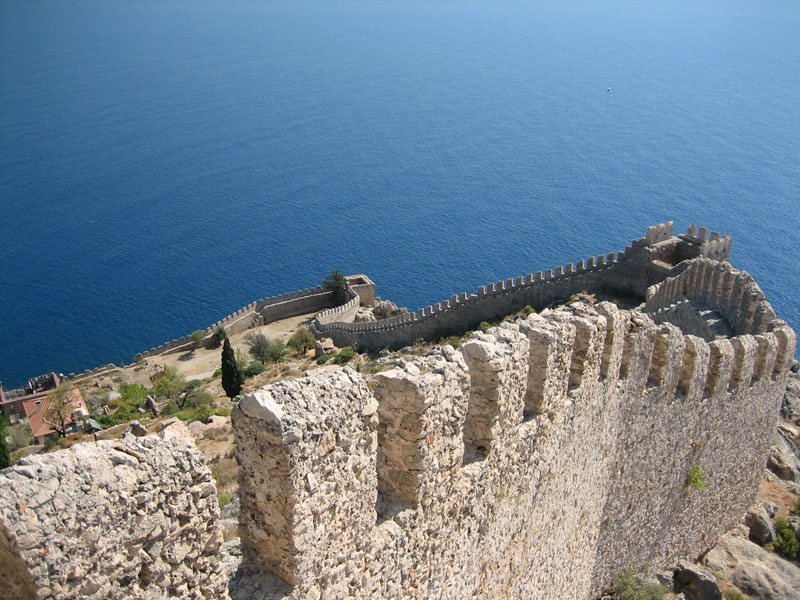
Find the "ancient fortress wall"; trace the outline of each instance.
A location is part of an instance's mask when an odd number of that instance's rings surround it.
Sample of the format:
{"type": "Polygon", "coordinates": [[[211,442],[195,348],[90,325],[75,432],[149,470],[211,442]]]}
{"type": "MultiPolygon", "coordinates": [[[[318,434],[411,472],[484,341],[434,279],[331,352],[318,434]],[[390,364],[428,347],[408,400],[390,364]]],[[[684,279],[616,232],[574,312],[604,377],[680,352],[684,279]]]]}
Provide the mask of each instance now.
{"type": "Polygon", "coordinates": [[[184,425],[176,423],[155,436],[80,444],[56,453],[26,457],[0,474],[0,570],[0,596],[7,600],[39,599],[218,598],[227,596],[227,584],[216,554],[222,542],[215,486],[210,472],[184,425]]]}
{"type": "MultiPolygon", "coordinates": [[[[758,285],[748,273],[736,270],[730,264],[707,259],[700,259],[691,261],[686,269],[675,277],[668,278],[663,282],[648,289],[645,310],[653,315],[657,321],[670,320],[675,313],[685,314],[689,312],[679,308],[691,303],[696,309],[710,309],[723,319],[736,334],[758,334],[766,332],[776,315],[758,285]]],[[[687,322],[683,328],[695,326],[687,322]]]]}
{"type": "Polygon", "coordinates": [[[756,494],[796,342],[793,330],[775,318],[765,324],[751,279],[701,257],[648,294],[666,303],[697,294],[717,313],[740,316],[734,337],[707,341],[638,311],[622,311],[610,303],[561,307],[473,335],[457,352],[446,345],[423,357],[407,356],[369,383],[351,369],[274,385],[242,397],[233,414],[238,459],[242,467],[240,517],[249,567],[274,573],[292,587],[286,598],[504,598],[583,599],[599,589],[626,565],[648,560],[658,567],[682,556],[700,554],[739,519],[756,494]],[[703,474],[705,490],[689,486],[689,473],[703,474]]]}
{"type": "MultiPolygon", "coordinates": [[[[204,333],[209,336],[219,327],[223,327],[229,335],[236,335],[256,326],[264,325],[283,319],[319,311],[324,311],[318,317],[323,323],[338,320],[352,322],[361,304],[373,305],[375,297],[375,284],[365,275],[361,274],[348,277],[348,299],[345,305],[336,307],[333,301],[333,294],[321,285],[316,287],[260,299],[242,308],[205,329],[204,333]]],[[[187,351],[192,348],[193,342],[189,334],[136,355],[136,360],[162,354],[187,351]]],[[[88,370],[78,376],[95,374],[114,365],[110,365],[92,370],[88,370]]],[[[76,374],[70,374],[70,378],[74,378],[76,374]]]]}
{"type": "MultiPolygon", "coordinates": [[[[211,335],[217,327],[224,327],[229,335],[234,335],[242,332],[254,326],[267,324],[278,320],[312,312],[319,311],[332,306],[332,293],[321,286],[262,299],[250,304],[210,326],[204,330],[206,335],[211,335]]],[[[192,342],[190,334],[179,339],[176,339],[137,355],[136,359],[167,353],[186,351],[191,348],[192,342]]]]}
{"type": "MultiPolygon", "coordinates": [[[[391,358],[391,368],[366,379],[350,368],[275,384],[239,398],[232,415],[240,475],[240,518],[244,556],[236,585],[257,581],[264,597],[300,600],[380,598],[583,600],[599,590],[625,566],[647,560],[657,567],[707,550],[718,537],[737,522],[756,495],[796,345],[795,332],[777,318],[752,277],[721,262],[730,250],[729,240],[694,229],[675,239],[669,225],[652,228],[610,265],[596,260],[549,278],[544,275],[485,290],[484,302],[497,307],[517,306],[505,297],[538,287],[543,301],[574,288],[570,278],[584,277],[646,298],[643,310],[622,310],[609,302],[558,307],[474,334],[458,349],[436,346],[425,356],[401,355],[391,358]],[[702,475],[704,490],[689,484],[702,475]]],[[[0,497],[0,579],[9,598],[226,598],[226,579],[216,553],[221,543],[215,487],[201,453],[173,425],[157,436],[82,444],[61,452],[28,457],[0,473],[0,487],[14,492],[0,497]]],[[[333,326],[353,317],[363,297],[353,285],[344,305],[319,313],[318,323],[333,326]]]]}
{"type": "Polygon", "coordinates": [[[703,255],[718,260],[726,260],[730,253],[731,239],[693,225],[683,236],[673,237],[673,222],[649,227],[646,236],[635,241],[622,252],[591,257],[586,260],[522,277],[513,278],[482,286],[473,294],[464,293],[409,314],[372,322],[353,323],[348,312],[333,320],[328,316],[312,320],[311,330],[318,337],[331,337],[339,348],[348,345],[370,350],[407,345],[420,338],[430,339],[476,327],[479,323],[516,312],[527,305],[539,309],[583,291],[608,291],[621,294],[644,297],[648,287],[661,281],[685,260],[703,255]]]}

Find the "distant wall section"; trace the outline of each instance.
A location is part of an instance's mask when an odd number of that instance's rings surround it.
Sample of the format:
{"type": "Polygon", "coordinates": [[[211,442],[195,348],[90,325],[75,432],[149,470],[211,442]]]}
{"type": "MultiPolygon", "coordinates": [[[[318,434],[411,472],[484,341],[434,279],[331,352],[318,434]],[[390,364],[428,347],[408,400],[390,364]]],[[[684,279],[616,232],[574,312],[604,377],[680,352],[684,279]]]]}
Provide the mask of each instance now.
{"type": "Polygon", "coordinates": [[[476,293],[455,295],[448,300],[420,309],[416,312],[378,321],[353,323],[351,319],[313,319],[310,330],[318,337],[331,337],[338,347],[351,346],[372,350],[410,344],[420,338],[427,339],[463,332],[485,321],[511,314],[528,305],[538,310],[583,291],[601,291],[644,298],[649,287],[682,270],[687,259],[705,255],[717,261],[726,259],[730,251],[731,239],[692,224],[684,235],[673,236],[674,224],[670,222],[648,228],[646,236],[632,242],[623,252],[597,256],[561,267],[492,283],[479,287],[476,293]]]}

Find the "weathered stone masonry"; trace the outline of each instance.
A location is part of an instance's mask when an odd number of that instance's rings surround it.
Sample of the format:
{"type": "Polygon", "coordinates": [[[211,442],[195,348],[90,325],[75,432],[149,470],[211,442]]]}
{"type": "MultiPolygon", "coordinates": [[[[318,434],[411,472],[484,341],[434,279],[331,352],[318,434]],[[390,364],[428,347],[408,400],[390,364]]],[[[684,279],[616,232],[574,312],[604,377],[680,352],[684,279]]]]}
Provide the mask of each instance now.
{"type": "Polygon", "coordinates": [[[310,328],[317,337],[331,337],[339,348],[349,345],[369,350],[411,344],[420,338],[430,339],[475,328],[482,321],[487,321],[513,313],[528,305],[540,309],[583,291],[599,291],[644,298],[648,287],[661,282],[665,277],[678,274],[688,259],[703,257],[715,260],[728,260],[731,244],[731,238],[691,225],[685,234],[673,237],[673,222],[649,227],[645,237],[635,240],[622,252],[598,256],[556,268],[481,286],[476,293],[462,293],[444,301],[409,314],[371,322],[352,323],[359,302],[355,294],[351,295],[352,306],[337,313],[325,311],[312,321],[310,328]]]}
{"type": "Polygon", "coordinates": [[[0,595],[5,600],[51,599],[204,598],[227,598],[227,582],[216,554],[222,542],[215,486],[210,472],[184,425],[176,423],[155,436],[80,444],[56,453],[25,457],[14,466],[0,472],[0,595]]]}
{"type": "MultiPolygon", "coordinates": [[[[263,576],[259,589],[287,599],[436,598],[580,600],[601,589],[623,566],[648,559],[655,567],[704,551],[739,519],[756,494],[796,344],[795,333],[775,315],[753,278],[723,262],[730,249],[729,239],[694,229],[675,239],[669,225],[653,228],[624,253],[627,269],[606,269],[603,284],[645,298],[644,310],[623,310],[608,302],[560,307],[474,334],[458,349],[436,346],[425,356],[403,355],[392,359],[392,367],[368,379],[350,369],[279,383],[241,397],[232,415],[241,477],[242,580],[263,576]],[[686,482],[692,467],[702,471],[707,489],[693,490],[686,482]]],[[[226,598],[228,583],[217,553],[221,540],[214,484],[202,456],[176,423],[156,436],[84,444],[56,453],[28,457],[0,473],[0,596],[12,598],[226,598]]],[[[493,310],[518,304],[529,293],[545,299],[583,286],[589,280],[571,281],[568,268],[557,280],[510,287],[471,303],[493,310]]],[[[320,314],[318,322],[335,326],[349,318],[369,294],[352,288],[346,303],[320,314]]]]}
{"type": "Polygon", "coordinates": [[[611,303],[565,306],[475,334],[458,350],[441,346],[425,357],[407,356],[376,377],[371,387],[352,369],[277,385],[243,397],[233,415],[239,460],[244,470],[241,521],[248,564],[274,572],[291,586],[290,598],[508,598],[581,599],[608,584],[610,577],[629,564],[647,560],[656,566],[703,552],[741,517],[757,491],[796,342],[794,332],[774,314],[751,277],[713,259],[699,258],[663,267],[676,275],[646,289],[649,312],[621,310],[611,303]],[[725,320],[730,336],[686,334],[668,320],[676,304],[702,302],[705,320],[725,320]],[[688,474],[695,467],[705,476],[705,491],[688,486],[688,474]]]}

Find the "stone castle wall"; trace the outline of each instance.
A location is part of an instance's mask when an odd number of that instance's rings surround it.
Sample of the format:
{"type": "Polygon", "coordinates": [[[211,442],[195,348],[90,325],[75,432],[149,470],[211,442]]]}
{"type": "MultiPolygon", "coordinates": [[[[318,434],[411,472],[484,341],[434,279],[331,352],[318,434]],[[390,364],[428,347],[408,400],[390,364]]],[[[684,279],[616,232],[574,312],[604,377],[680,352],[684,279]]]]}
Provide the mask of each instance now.
{"type": "Polygon", "coordinates": [[[315,318],[311,324],[311,330],[318,337],[331,337],[338,347],[352,346],[370,350],[407,345],[419,339],[429,339],[462,332],[481,323],[516,312],[528,305],[538,310],[583,291],[608,291],[620,294],[644,297],[648,287],[662,281],[666,275],[682,268],[681,262],[702,255],[718,260],[727,260],[732,239],[693,225],[683,236],[673,237],[673,222],[648,228],[646,236],[635,241],[622,252],[598,256],[573,264],[481,286],[474,294],[463,293],[443,302],[420,309],[416,312],[378,321],[353,323],[348,312],[339,318],[315,318]]]}
{"type": "MultiPolygon", "coordinates": [[[[234,335],[245,331],[253,326],[266,324],[279,320],[303,314],[319,311],[333,306],[332,293],[321,286],[317,287],[266,298],[251,303],[203,330],[207,336],[211,335],[217,327],[223,327],[229,335],[234,335]]],[[[190,350],[193,343],[189,334],[179,339],[175,339],[137,355],[136,360],[156,355],[190,350]]]]}
{"type": "Polygon", "coordinates": [[[277,384],[241,398],[233,415],[238,458],[243,470],[241,521],[248,561],[279,576],[292,587],[290,598],[585,598],[628,564],[645,560],[660,566],[681,556],[700,554],[736,522],[756,495],[795,343],[794,332],[779,319],[728,339],[707,342],[668,323],[657,324],[645,314],[602,303],[595,307],[578,304],[474,334],[458,351],[443,346],[424,357],[406,357],[392,370],[378,374],[370,387],[352,370],[277,384]],[[687,475],[695,467],[705,476],[705,491],[690,488],[687,475]]]}
{"type": "MultiPolygon", "coordinates": [[[[349,276],[348,301],[342,306],[334,306],[332,294],[321,285],[316,287],[260,299],[242,308],[205,329],[204,333],[209,336],[219,327],[224,328],[229,335],[236,335],[256,326],[265,325],[279,320],[310,313],[323,311],[317,318],[323,323],[338,320],[352,322],[360,304],[373,305],[375,296],[375,285],[365,274],[349,276]]],[[[194,346],[190,334],[136,355],[136,360],[162,354],[188,351],[194,346]]],[[[96,374],[109,367],[100,368],[86,371],[78,376],[96,374]]],[[[70,374],[70,378],[74,378],[76,374],[70,374]]]]}
{"type": "MultiPolygon", "coordinates": [[[[604,587],[625,566],[648,560],[655,567],[703,552],[741,517],[757,492],[796,345],[795,332],[776,316],[751,276],[721,262],[730,250],[729,240],[695,228],[675,239],[669,224],[652,228],[611,265],[580,265],[548,280],[544,275],[484,292],[488,304],[513,307],[518,300],[499,300],[525,289],[564,294],[571,276],[602,277],[605,284],[646,298],[643,310],[623,310],[608,302],[553,308],[474,334],[458,349],[435,346],[426,356],[402,355],[392,358],[391,368],[366,379],[350,368],[275,384],[239,398],[232,415],[240,475],[240,525],[244,555],[236,586],[257,580],[263,597],[291,599],[515,598],[581,600],[604,587]],[[688,485],[692,472],[702,474],[705,490],[688,485]]],[[[200,452],[172,426],[157,436],[82,444],[61,452],[26,458],[0,474],[0,486],[14,492],[0,497],[0,577],[10,598],[226,597],[226,579],[216,554],[221,541],[214,484],[200,452]]],[[[373,294],[353,285],[344,304],[319,313],[319,324],[337,326],[373,294]]]]}
{"type": "Polygon", "coordinates": [[[184,425],[176,423],[155,436],[80,444],[56,453],[26,457],[0,474],[0,573],[0,596],[8,600],[50,599],[197,598],[227,598],[227,585],[216,554],[222,542],[215,486],[210,472],[184,425]]]}

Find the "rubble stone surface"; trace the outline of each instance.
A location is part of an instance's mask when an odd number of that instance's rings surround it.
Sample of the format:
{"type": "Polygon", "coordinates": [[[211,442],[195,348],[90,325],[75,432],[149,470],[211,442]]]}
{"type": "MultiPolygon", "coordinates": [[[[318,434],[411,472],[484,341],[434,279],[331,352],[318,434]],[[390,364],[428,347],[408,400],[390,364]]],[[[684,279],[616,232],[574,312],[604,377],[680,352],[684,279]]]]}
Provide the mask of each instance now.
{"type": "Polygon", "coordinates": [[[175,423],[157,435],[85,443],[55,453],[25,457],[14,466],[0,472],[0,489],[13,491],[0,495],[0,594],[4,599],[141,598],[227,598],[226,581],[215,557],[222,540],[215,486],[202,454],[197,450],[183,425],[175,423]]]}

